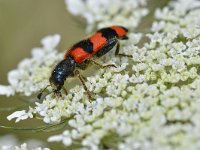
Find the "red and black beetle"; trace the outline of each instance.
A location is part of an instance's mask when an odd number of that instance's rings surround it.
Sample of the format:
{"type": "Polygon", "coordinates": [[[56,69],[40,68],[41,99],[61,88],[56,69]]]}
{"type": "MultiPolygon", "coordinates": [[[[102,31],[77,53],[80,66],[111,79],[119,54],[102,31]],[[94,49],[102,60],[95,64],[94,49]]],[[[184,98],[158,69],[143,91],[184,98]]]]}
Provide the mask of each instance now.
{"type": "MultiPolygon", "coordinates": [[[[116,45],[117,45],[115,53],[115,55],[118,55],[127,56],[123,54],[119,54],[119,49],[120,47],[119,40],[126,40],[128,39],[127,35],[128,29],[122,26],[110,26],[112,27],[103,28],[99,30],[88,38],[81,41],[72,46],[66,53],[64,59],[58,63],[52,72],[52,73],[49,79],[50,84],[54,90],[53,92],[57,95],[61,95],[60,91],[62,88],[67,77],[76,75],[80,79],[89,98],[91,100],[91,96],[84,82],[85,78],[79,73],[78,69],[85,69],[88,63],[93,63],[103,68],[108,67],[117,67],[114,65],[102,65],[95,61],[93,58],[98,57],[100,57],[104,55],[108,52],[116,45]]],[[[38,95],[39,100],[41,98],[42,92],[38,95]]]]}

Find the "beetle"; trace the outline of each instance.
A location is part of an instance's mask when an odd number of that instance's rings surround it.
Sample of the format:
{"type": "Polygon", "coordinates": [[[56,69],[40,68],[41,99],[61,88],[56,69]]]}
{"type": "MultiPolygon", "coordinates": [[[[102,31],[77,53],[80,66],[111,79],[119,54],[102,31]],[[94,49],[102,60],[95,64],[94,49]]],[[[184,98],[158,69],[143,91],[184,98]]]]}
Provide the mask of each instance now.
{"type": "Polygon", "coordinates": [[[120,46],[119,40],[126,40],[128,39],[127,35],[128,31],[128,29],[122,26],[112,26],[110,27],[102,28],[95,33],[89,37],[73,45],[65,54],[64,59],[59,62],[55,67],[53,70],[49,79],[50,85],[47,86],[42,92],[38,94],[38,98],[40,99],[44,90],[49,86],[53,87],[53,92],[57,95],[61,96],[61,90],[67,77],[73,76],[77,76],[80,80],[83,85],[84,89],[87,93],[89,99],[91,99],[91,95],[87,88],[85,84],[85,77],[80,74],[79,69],[80,69],[84,70],[89,63],[92,63],[102,68],[111,67],[117,67],[113,64],[103,65],[97,62],[94,58],[98,58],[104,55],[108,52],[115,46],[116,46],[115,55],[124,56],[130,56],[123,54],[119,54],[119,50],[120,46]]]}

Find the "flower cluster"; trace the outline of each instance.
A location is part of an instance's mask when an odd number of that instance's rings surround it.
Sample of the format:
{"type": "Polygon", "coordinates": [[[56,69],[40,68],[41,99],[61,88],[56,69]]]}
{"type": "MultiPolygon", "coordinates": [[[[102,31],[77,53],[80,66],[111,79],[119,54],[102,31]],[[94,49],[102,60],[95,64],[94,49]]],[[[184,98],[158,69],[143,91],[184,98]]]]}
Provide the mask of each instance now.
{"type": "Polygon", "coordinates": [[[0,139],[0,146],[1,150],[51,150],[48,148],[43,148],[38,146],[44,145],[43,143],[37,140],[32,139],[27,141],[25,142],[27,143],[20,144],[22,145],[18,144],[20,143],[17,138],[13,135],[4,135],[6,136],[1,136],[0,139]],[[16,145],[21,145],[20,146],[16,146],[16,145]]]}
{"type": "Polygon", "coordinates": [[[2,146],[1,149],[4,150],[51,150],[48,148],[43,148],[39,147],[30,149],[31,148],[28,148],[26,143],[21,144],[23,145],[17,146],[13,146],[15,147],[8,145],[10,146],[6,145],[2,146]]]}
{"type": "MultiPolygon", "coordinates": [[[[67,146],[75,146],[82,149],[125,149],[160,149],[164,150],[179,149],[200,149],[199,135],[200,123],[200,111],[199,107],[200,103],[200,78],[199,74],[200,60],[200,9],[198,9],[200,2],[196,0],[189,0],[192,5],[188,5],[188,1],[181,0],[177,0],[162,9],[157,9],[155,13],[155,19],[149,33],[144,35],[140,33],[130,33],[129,38],[120,49],[120,52],[133,57],[115,57],[112,52],[108,54],[101,59],[101,63],[116,64],[117,68],[108,68],[96,70],[95,74],[91,74],[87,79],[86,85],[93,96],[93,102],[89,101],[83,87],[79,85],[72,87],[67,95],[63,93],[63,97],[57,97],[52,93],[47,95],[42,102],[36,102],[33,108],[30,107],[28,111],[23,110],[15,112],[8,117],[9,120],[16,118],[16,122],[38,115],[48,124],[67,124],[67,129],[64,129],[63,133],[49,137],[48,142],[61,142],[67,146]],[[148,38],[147,42],[140,44],[144,36],[148,38]]],[[[46,52],[44,59],[33,63],[34,57],[29,60],[32,68],[38,69],[45,68],[46,73],[40,71],[29,74],[29,78],[20,78],[17,76],[12,77],[16,82],[24,85],[28,84],[30,87],[23,88],[11,85],[9,88],[13,88],[15,92],[19,92],[28,95],[27,92],[33,93],[44,87],[47,83],[48,77],[44,76],[51,70],[53,65],[60,58],[52,58],[55,53],[60,56],[54,49],[58,41],[58,36],[51,36],[42,40],[47,41],[45,45],[52,45],[47,48],[38,49],[38,56],[46,52]],[[32,80],[32,76],[36,76],[37,80],[32,80]],[[52,62],[46,64],[48,61],[52,62]]],[[[68,1],[69,5],[73,4],[81,8],[91,8],[85,6],[89,1],[68,1]]],[[[16,71],[23,70],[20,77],[30,73],[30,68],[20,66],[16,71]]],[[[75,14],[85,11],[80,8],[75,14]]],[[[94,13],[90,9],[88,13],[94,13]]],[[[94,7],[99,7],[98,3],[94,7]]]]}
{"type": "Polygon", "coordinates": [[[132,30],[137,27],[140,22],[142,17],[146,16],[148,13],[148,9],[146,8],[147,0],[133,0],[135,1],[129,0],[100,0],[102,1],[94,0],[75,0],[77,1],[71,0],[65,0],[68,9],[70,13],[76,16],[80,16],[87,20],[87,31],[90,31],[95,29],[96,28],[101,28],[106,26],[117,25],[122,25],[132,30]]]}
{"type": "Polygon", "coordinates": [[[51,69],[54,65],[57,62],[63,57],[62,54],[58,54],[57,50],[55,48],[59,42],[60,40],[60,35],[56,35],[52,36],[48,36],[45,38],[41,40],[41,42],[43,46],[42,48],[33,48],[32,53],[32,57],[30,58],[25,59],[19,63],[17,69],[13,70],[8,73],[8,81],[10,85],[8,86],[1,85],[0,88],[1,88],[0,93],[8,96],[13,95],[17,93],[24,94],[22,95],[28,96],[32,95],[32,94],[37,92],[48,84],[48,79],[52,69],[51,69]]]}

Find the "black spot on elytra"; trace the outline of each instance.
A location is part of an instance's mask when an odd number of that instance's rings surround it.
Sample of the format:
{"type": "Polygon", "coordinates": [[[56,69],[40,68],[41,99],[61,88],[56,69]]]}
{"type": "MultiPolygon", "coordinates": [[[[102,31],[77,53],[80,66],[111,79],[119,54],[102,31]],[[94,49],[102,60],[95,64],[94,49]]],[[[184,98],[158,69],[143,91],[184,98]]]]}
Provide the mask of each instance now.
{"type": "Polygon", "coordinates": [[[75,48],[81,47],[79,48],[81,48],[85,51],[89,53],[92,53],[93,51],[93,42],[92,44],[88,38],[87,40],[83,40],[73,46],[75,48]]]}
{"type": "Polygon", "coordinates": [[[118,36],[116,32],[116,31],[111,28],[104,28],[97,31],[98,32],[102,33],[102,36],[106,38],[108,40],[118,36]]]}

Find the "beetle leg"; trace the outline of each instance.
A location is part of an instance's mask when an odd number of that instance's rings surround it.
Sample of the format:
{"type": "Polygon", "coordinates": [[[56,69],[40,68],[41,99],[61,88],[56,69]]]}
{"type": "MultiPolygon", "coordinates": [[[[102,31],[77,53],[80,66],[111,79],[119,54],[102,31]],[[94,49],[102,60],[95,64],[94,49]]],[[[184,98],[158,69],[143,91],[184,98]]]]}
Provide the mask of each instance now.
{"type": "Polygon", "coordinates": [[[86,77],[82,75],[82,78],[85,80],[83,81],[88,81],[86,77]]]}
{"type": "Polygon", "coordinates": [[[90,92],[87,87],[85,83],[84,78],[77,69],[76,71],[75,69],[75,74],[77,75],[83,86],[85,91],[86,91],[89,101],[91,102],[92,97],[90,92]]]}
{"type": "Polygon", "coordinates": [[[131,55],[121,54],[119,52],[120,46],[120,42],[118,40],[115,52],[115,56],[124,57],[133,57],[131,55]]]}
{"type": "Polygon", "coordinates": [[[63,91],[64,91],[67,96],[68,94],[67,89],[63,87],[63,91]]]}
{"type": "Polygon", "coordinates": [[[85,70],[88,66],[90,61],[89,60],[85,60],[82,64],[76,64],[76,67],[82,70],[85,70]]]}
{"type": "Polygon", "coordinates": [[[93,59],[91,59],[89,60],[97,66],[101,68],[105,68],[112,67],[116,68],[118,67],[113,64],[103,65],[98,62],[95,60],[93,59]]]}
{"type": "Polygon", "coordinates": [[[56,90],[54,90],[54,93],[56,97],[62,97],[62,95],[60,91],[56,90]]]}

